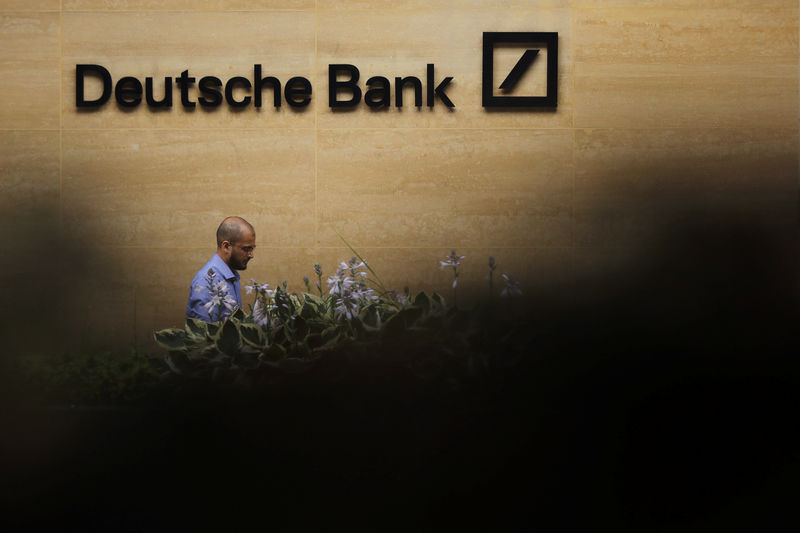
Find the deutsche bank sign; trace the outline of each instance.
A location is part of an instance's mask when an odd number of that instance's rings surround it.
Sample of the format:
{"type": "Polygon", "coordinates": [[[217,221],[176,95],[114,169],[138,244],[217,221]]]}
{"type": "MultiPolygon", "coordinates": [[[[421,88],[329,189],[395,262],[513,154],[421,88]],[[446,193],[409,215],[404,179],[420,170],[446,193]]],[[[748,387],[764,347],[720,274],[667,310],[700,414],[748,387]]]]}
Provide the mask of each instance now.
{"type": "MultiPolygon", "coordinates": [[[[311,81],[305,76],[293,76],[284,83],[272,75],[263,76],[261,64],[254,64],[252,77],[234,76],[224,82],[218,77],[209,75],[198,78],[185,69],[173,79],[169,76],[163,78],[163,85],[146,76],[144,83],[134,76],[123,76],[114,83],[110,70],[98,64],[76,64],[75,102],[77,108],[99,108],[111,100],[112,92],[119,107],[136,108],[144,102],[148,108],[171,108],[173,104],[173,88],[178,87],[181,106],[185,109],[218,107],[224,103],[233,108],[263,107],[265,89],[271,90],[271,104],[278,109],[284,101],[291,107],[302,108],[311,104],[313,91],[311,81]],[[86,96],[86,77],[100,78],[103,90],[98,94],[86,96]]],[[[482,106],[486,108],[557,108],[558,52],[558,32],[483,32],[482,106]],[[531,71],[544,73],[544,87],[522,83],[531,71]],[[507,57],[516,58],[511,68],[496,72],[499,67],[496,57],[501,50],[507,57]]],[[[415,76],[395,76],[393,84],[389,78],[377,75],[369,77],[363,86],[359,85],[361,73],[355,65],[342,63],[328,65],[328,105],[332,108],[352,108],[362,104],[372,109],[409,106],[433,108],[437,103],[451,109],[457,107],[446,92],[453,76],[437,77],[435,64],[427,63],[425,81],[415,76]],[[413,90],[413,103],[404,100],[408,89],[413,90]]]]}

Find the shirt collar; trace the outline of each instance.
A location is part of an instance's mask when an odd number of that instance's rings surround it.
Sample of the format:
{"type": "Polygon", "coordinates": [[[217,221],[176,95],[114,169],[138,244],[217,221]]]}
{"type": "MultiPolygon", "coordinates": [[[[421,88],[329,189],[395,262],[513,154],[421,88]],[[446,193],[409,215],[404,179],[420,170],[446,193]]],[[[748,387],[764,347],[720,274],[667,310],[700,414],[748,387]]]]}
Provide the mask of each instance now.
{"type": "Polygon", "coordinates": [[[215,253],[212,257],[210,261],[215,269],[228,281],[235,280],[239,280],[240,276],[238,272],[233,270],[215,253]]]}

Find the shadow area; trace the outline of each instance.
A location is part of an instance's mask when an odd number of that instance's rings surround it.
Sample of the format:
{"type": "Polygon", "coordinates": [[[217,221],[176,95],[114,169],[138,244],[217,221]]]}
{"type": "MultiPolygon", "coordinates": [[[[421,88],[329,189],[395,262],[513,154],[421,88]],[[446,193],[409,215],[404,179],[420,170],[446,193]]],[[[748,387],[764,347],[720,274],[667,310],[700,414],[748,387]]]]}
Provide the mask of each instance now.
{"type": "MultiPolygon", "coordinates": [[[[794,431],[800,394],[796,220],[743,210],[733,204],[677,209],[676,200],[663,200],[646,247],[603,268],[577,268],[572,279],[498,312],[478,346],[490,354],[488,368],[460,381],[441,377],[421,378],[378,357],[354,365],[351,374],[337,380],[302,378],[250,395],[188,382],[147,404],[124,408],[48,408],[14,411],[4,422],[0,521],[7,527],[55,522],[88,530],[169,531],[191,527],[226,528],[253,525],[305,531],[335,524],[358,530],[505,530],[540,527],[550,531],[611,527],[618,531],[684,531],[780,529],[799,525],[793,509],[800,470],[800,442],[794,431]],[[520,355],[511,364],[504,358],[510,351],[520,355]],[[501,336],[516,330],[510,345],[501,336]]],[[[332,361],[317,372],[329,376],[338,366],[332,361]]],[[[399,347],[386,344],[385,353],[394,353],[399,347]]]]}

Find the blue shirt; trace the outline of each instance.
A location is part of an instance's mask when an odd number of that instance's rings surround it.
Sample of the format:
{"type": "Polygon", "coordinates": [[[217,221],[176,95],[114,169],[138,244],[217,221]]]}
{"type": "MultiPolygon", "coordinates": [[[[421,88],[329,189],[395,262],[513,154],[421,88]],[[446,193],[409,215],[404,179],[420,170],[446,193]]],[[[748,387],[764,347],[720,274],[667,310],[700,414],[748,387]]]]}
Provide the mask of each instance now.
{"type": "MultiPolygon", "coordinates": [[[[205,277],[209,269],[213,270],[216,274],[215,281],[225,280],[228,287],[228,294],[235,299],[239,307],[242,308],[240,285],[240,276],[238,272],[233,270],[215,253],[207,263],[195,275],[190,285],[188,302],[186,310],[186,317],[198,319],[207,322],[215,321],[204,307],[211,299],[211,295],[207,288],[208,284],[205,277]]],[[[230,314],[223,307],[222,315],[230,314]]]]}

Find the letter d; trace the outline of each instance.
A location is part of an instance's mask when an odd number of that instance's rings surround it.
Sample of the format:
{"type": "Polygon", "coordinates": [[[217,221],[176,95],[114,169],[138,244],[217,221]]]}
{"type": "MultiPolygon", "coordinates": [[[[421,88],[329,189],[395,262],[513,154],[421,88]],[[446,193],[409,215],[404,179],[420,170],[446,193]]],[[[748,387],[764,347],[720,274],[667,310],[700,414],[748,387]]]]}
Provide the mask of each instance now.
{"type": "Polygon", "coordinates": [[[76,67],[76,106],[80,108],[83,107],[99,107],[108,101],[111,95],[112,89],[112,80],[109,71],[100,65],[86,64],[78,64],[76,67]],[[84,100],[84,79],[87,73],[92,73],[97,74],[103,79],[103,92],[100,98],[96,100],[88,101],[84,100]]]}

